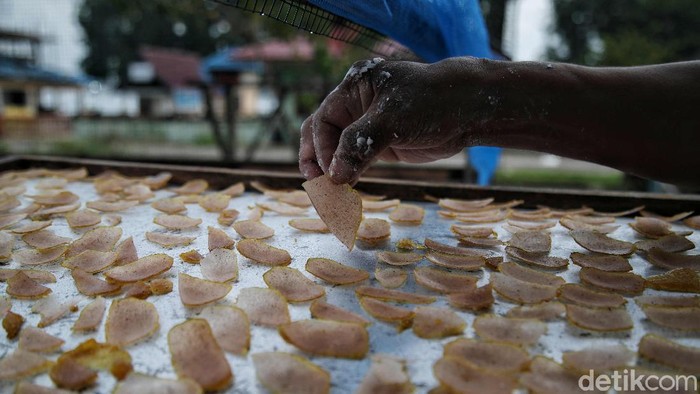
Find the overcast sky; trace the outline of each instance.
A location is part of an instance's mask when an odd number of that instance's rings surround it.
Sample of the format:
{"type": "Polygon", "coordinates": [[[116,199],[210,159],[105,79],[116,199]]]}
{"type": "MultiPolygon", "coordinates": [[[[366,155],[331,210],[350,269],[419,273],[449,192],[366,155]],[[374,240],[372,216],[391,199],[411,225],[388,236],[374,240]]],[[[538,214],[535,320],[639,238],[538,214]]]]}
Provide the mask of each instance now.
{"type": "Polygon", "coordinates": [[[506,41],[506,51],[511,54],[513,60],[542,60],[547,46],[551,41],[549,30],[552,18],[552,11],[551,0],[516,0],[510,2],[504,37],[506,41]]]}

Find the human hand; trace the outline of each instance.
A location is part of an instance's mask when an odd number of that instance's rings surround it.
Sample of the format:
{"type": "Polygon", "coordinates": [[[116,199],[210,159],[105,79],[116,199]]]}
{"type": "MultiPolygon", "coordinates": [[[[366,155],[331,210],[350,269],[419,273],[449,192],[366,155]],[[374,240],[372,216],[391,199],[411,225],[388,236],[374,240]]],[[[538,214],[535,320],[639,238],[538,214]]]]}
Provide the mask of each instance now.
{"type": "Polygon", "coordinates": [[[457,64],[450,60],[432,64],[398,61],[386,61],[377,58],[355,63],[337,88],[326,97],[316,112],[306,119],[302,126],[299,159],[300,170],[305,178],[311,179],[326,173],[337,183],[355,183],[363,172],[376,160],[399,161],[414,163],[428,162],[454,155],[474,141],[475,135],[467,132],[469,124],[477,118],[478,111],[464,110],[464,106],[470,102],[469,96],[478,96],[480,92],[469,83],[469,68],[477,69],[476,59],[465,67],[464,58],[457,64]],[[469,86],[469,92],[465,92],[464,86],[469,86]]]}

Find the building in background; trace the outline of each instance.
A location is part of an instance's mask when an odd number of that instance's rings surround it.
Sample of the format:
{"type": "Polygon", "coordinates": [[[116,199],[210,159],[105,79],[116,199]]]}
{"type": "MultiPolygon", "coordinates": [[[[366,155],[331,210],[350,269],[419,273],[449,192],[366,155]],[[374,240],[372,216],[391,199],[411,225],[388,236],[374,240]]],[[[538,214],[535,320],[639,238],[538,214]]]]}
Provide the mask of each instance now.
{"type": "Polygon", "coordinates": [[[18,135],[22,136],[63,135],[70,133],[71,128],[69,119],[43,106],[40,99],[41,93],[47,89],[60,89],[77,91],[82,89],[81,82],[78,78],[43,68],[37,64],[37,56],[42,46],[42,40],[39,36],[7,30],[0,29],[0,131],[3,136],[18,135]]]}
{"type": "Polygon", "coordinates": [[[35,66],[54,72],[79,78],[85,84],[83,89],[65,88],[61,86],[47,86],[40,90],[37,99],[42,108],[67,116],[100,114],[109,116],[126,115],[135,116],[138,111],[138,99],[133,93],[116,91],[111,88],[109,81],[94,80],[82,73],[81,62],[86,53],[81,28],[78,22],[78,13],[83,0],[0,0],[0,29],[38,38],[42,41],[34,53],[35,66]]]}
{"type": "Polygon", "coordinates": [[[145,46],[140,48],[139,52],[141,59],[128,65],[128,81],[120,88],[135,92],[139,99],[140,116],[150,118],[193,117],[202,117],[204,113],[204,102],[200,89],[203,82],[199,72],[201,60],[199,56],[193,53],[174,49],[145,46]]]}

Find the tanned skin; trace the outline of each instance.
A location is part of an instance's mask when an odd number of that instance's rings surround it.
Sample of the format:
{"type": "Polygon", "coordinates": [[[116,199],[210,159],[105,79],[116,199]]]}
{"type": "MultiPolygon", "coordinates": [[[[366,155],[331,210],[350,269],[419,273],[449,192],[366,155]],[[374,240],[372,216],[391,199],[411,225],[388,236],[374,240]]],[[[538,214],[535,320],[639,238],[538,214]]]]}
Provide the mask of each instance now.
{"type": "Polygon", "coordinates": [[[338,87],[328,95],[316,112],[306,119],[301,129],[300,171],[309,180],[327,172],[335,183],[354,183],[375,160],[402,161],[416,163],[432,161],[454,155],[466,147],[480,145],[533,150],[598,163],[643,177],[680,185],[700,186],[700,61],[622,68],[594,68],[567,64],[535,62],[508,62],[460,57],[432,64],[374,59],[356,63],[338,87]]]}

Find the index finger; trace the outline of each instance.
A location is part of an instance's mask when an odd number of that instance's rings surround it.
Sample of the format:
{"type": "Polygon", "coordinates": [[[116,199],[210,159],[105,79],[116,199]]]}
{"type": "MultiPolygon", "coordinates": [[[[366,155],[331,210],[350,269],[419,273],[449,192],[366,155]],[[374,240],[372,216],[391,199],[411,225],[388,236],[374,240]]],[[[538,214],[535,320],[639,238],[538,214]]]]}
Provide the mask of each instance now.
{"type": "Polygon", "coordinates": [[[309,180],[317,177],[323,175],[323,171],[319,165],[316,156],[312,133],[313,113],[302,123],[301,130],[299,156],[299,168],[302,175],[305,178],[309,180]]]}
{"type": "Polygon", "coordinates": [[[311,121],[311,130],[316,159],[323,172],[327,173],[334,154],[338,147],[341,134],[344,129],[354,122],[354,120],[363,114],[352,114],[350,106],[355,107],[353,95],[341,86],[326,97],[314,115],[311,121]]]}

